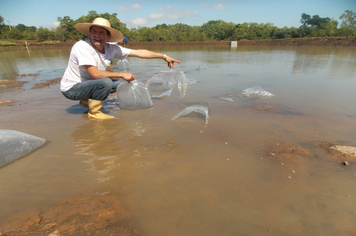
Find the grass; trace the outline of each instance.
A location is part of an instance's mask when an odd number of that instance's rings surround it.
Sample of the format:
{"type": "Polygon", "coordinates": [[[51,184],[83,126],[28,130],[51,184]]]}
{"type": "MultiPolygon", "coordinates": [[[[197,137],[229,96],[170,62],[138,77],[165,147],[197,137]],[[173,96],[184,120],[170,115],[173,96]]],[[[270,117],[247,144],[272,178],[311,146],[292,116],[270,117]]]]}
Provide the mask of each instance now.
{"type": "Polygon", "coordinates": [[[0,46],[10,45],[13,46],[19,45],[17,44],[12,42],[0,40],[0,46]]]}
{"type": "Polygon", "coordinates": [[[45,45],[43,44],[48,45],[52,45],[58,43],[55,41],[42,41],[44,42],[31,43],[31,45],[37,45],[35,44],[45,45]]]}

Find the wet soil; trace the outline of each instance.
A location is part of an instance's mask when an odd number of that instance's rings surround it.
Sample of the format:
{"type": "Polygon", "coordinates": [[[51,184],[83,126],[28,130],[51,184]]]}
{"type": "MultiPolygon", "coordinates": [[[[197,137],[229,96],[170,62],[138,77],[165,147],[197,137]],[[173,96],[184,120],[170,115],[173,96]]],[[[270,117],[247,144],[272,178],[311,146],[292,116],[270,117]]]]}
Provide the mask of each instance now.
{"type": "Polygon", "coordinates": [[[111,196],[109,192],[99,192],[61,202],[51,208],[44,211],[40,211],[34,212],[14,218],[5,223],[0,229],[0,236],[7,236],[38,235],[48,235],[52,236],[67,235],[114,235],[121,236],[138,235],[139,232],[125,223],[125,219],[129,217],[122,209],[123,205],[119,200],[111,196]]]}
{"type": "MultiPolygon", "coordinates": [[[[2,90],[11,89],[20,89],[22,85],[28,82],[28,81],[7,80],[6,80],[0,80],[0,93],[2,90]]],[[[33,89],[37,89],[49,86],[60,82],[61,78],[55,78],[44,82],[35,84],[32,88],[33,89]]],[[[28,76],[35,77],[38,75],[34,74],[24,74],[20,75],[15,76],[19,78],[22,77],[26,77],[28,76]]],[[[0,104],[1,106],[1,102],[0,100],[0,104]]]]}

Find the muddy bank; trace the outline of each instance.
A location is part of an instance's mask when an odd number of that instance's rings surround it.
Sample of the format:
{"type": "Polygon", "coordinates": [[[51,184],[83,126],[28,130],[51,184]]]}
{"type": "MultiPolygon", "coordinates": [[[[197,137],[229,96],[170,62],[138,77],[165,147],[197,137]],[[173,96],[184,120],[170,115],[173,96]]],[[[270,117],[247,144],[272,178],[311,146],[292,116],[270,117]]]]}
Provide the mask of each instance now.
{"type": "MultiPolygon", "coordinates": [[[[242,39],[237,41],[237,44],[241,46],[250,45],[262,45],[295,46],[333,46],[352,47],[356,47],[356,37],[350,37],[324,37],[302,38],[275,39],[256,40],[252,40],[242,39]]],[[[139,42],[129,41],[128,46],[149,45],[199,45],[230,46],[230,41],[197,41],[175,42],[139,42]]],[[[31,47],[38,46],[36,47],[53,46],[60,47],[65,46],[69,46],[75,43],[75,41],[60,42],[56,41],[48,42],[37,42],[33,40],[28,40],[27,42],[31,47]]],[[[8,45],[0,46],[0,49],[15,47],[25,47],[26,45],[25,40],[5,40],[17,44],[17,46],[12,45],[8,45]]]]}
{"type": "MultiPolygon", "coordinates": [[[[28,83],[28,81],[9,80],[5,79],[6,80],[0,80],[0,93],[2,90],[13,89],[20,89],[22,85],[28,83]]],[[[58,84],[60,82],[61,78],[55,78],[44,82],[38,83],[33,86],[32,89],[37,89],[49,86],[54,84],[58,84]]],[[[15,77],[19,78],[26,77],[30,77],[34,78],[38,75],[36,74],[24,74],[22,75],[18,75],[15,77]]]]}
{"type": "Polygon", "coordinates": [[[351,47],[355,47],[356,45],[356,37],[320,37],[318,38],[301,38],[285,39],[263,40],[245,40],[243,39],[238,41],[238,45],[267,45],[290,46],[334,46],[351,47]]]}

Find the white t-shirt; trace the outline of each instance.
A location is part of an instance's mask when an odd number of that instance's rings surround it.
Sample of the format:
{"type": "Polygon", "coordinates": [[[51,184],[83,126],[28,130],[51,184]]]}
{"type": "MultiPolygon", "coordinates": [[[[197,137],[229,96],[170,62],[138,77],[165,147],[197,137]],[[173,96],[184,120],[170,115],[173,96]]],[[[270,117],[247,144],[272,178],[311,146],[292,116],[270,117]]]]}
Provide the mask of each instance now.
{"type": "Polygon", "coordinates": [[[95,49],[92,45],[89,38],[82,40],[75,43],[72,48],[71,51],[68,64],[60,84],[61,91],[66,91],[70,89],[73,85],[89,80],[93,79],[86,69],[82,65],[89,65],[96,66],[99,70],[106,71],[109,67],[113,58],[117,58],[121,60],[125,59],[130,53],[131,49],[125,48],[118,45],[110,44],[107,43],[105,46],[105,54],[102,54],[95,49]]]}

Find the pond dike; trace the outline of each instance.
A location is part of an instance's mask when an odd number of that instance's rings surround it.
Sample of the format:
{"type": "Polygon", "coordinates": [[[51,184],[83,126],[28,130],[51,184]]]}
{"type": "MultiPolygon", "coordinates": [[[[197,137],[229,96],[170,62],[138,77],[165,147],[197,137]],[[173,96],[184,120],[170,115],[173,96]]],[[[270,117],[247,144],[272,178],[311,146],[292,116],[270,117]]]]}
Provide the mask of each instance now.
{"type": "MultiPolygon", "coordinates": [[[[356,47],[356,36],[349,36],[347,37],[321,37],[299,38],[273,39],[253,40],[241,39],[236,42],[238,46],[252,45],[275,46],[331,46],[338,47],[336,46],[349,47],[356,47]]],[[[153,42],[139,42],[129,41],[129,47],[143,45],[213,45],[230,46],[231,41],[225,40],[227,41],[195,41],[173,42],[165,42],[161,41],[153,42]]],[[[38,42],[34,40],[27,40],[28,45],[32,47],[37,46],[69,46],[75,43],[77,41],[55,42],[51,41],[51,45],[47,42],[38,42]]],[[[7,48],[23,46],[26,47],[25,40],[5,40],[11,42],[18,44],[19,45],[6,45],[0,46],[0,48],[7,48]]]]}

